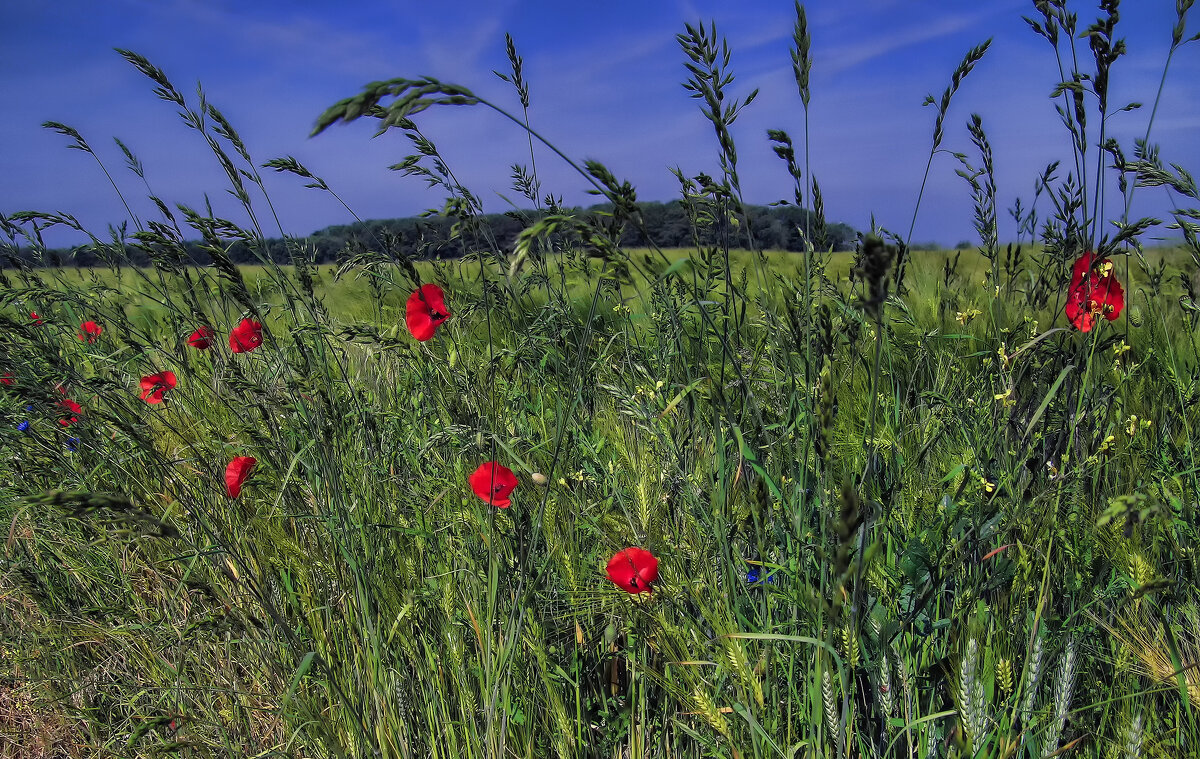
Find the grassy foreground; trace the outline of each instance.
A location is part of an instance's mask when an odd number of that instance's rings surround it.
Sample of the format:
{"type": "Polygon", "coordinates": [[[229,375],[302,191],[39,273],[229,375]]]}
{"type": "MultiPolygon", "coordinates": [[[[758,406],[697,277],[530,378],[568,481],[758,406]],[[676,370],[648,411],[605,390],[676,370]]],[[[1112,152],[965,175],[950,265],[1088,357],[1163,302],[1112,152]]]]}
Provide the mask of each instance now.
{"type": "MultiPolygon", "coordinates": [[[[623,225],[638,223],[632,190],[595,163],[580,169],[615,206],[611,217],[586,221],[553,204],[509,252],[495,249],[471,222],[480,211],[412,121],[418,102],[488,105],[460,86],[403,79],[336,105],[318,123],[377,117],[415,143],[410,170],[440,185],[474,255],[456,262],[418,263],[386,244],[348,251],[339,273],[313,267],[297,242],[294,267],[236,267],[224,253],[231,241],[263,241],[251,197],[263,165],[313,178],[293,161],[257,165],[215,109],[191,121],[226,166],[250,220],[240,226],[181,208],[114,240],[93,240],[113,270],[7,269],[0,278],[0,453],[10,474],[0,485],[0,714],[3,755],[386,757],[1182,757],[1200,747],[1200,632],[1196,426],[1200,421],[1196,236],[1171,251],[1146,253],[1137,240],[1151,225],[1130,222],[1112,238],[1098,236],[1087,188],[1064,177],[1036,245],[1000,247],[994,238],[994,193],[979,176],[981,254],[915,254],[883,229],[846,256],[821,253],[819,228],[807,255],[739,251],[736,159],[714,75],[691,82],[713,106],[724,179],[679,177],[698,240],[694,251],[623,250],[613,243],[623,225]],[[1074,262],[1088,249],[1109,257],[1125,292],[1121,312],[1083,332],[1066,318],[1074,262]],[[653,592],[629,595],[604,577],[608,558],[632,545],[659,557],[653,592]],[[452,317],[425,343],[405,329],[405,302],[419,285],[440,284],[452,317]],[[485,461],[503,462],[521,481],[505,510],[475,497],[466,478],[485,461]],[[265,325],[262,346],[234,353],[227,337],[243,318],[265,325]],[[169,370],[179,379],[160,404],[147,403],[138,379],[169,370]],[[185,232],[205,239],[213,265],[194,269],[180,259],[185,232]],[[245,455],[258,461],[239,495],[226,490],[226,464],[245,455]],[[134,246],[156,261],[153,269],[115,268],[134,246]],[[187,339],[200,325],[214,328],[215,345],[199,351],[187,339]],[[93,342],[78,336],[86,320],[103,329],[93,342]]],[[[718,38],[690,27],[680,40],[694,68],[720,70],[718,38]]],[[[37,245],[39,224],[69,222],[48,213],[5,217],[8,246],[37,245]]],[[[160,70],[126,53],[166,100],[194,115],[160,70]]],[[[797,82],[808,103],[804,12],[797,19],[797,82]]],[[[797,203],[820,198],[793,154],[797,203]]],[[[972,51],[953,78],[955,89],[985,48],[972,51]]],[[[1152,179],[1165,170],[1147,159],[1133,168],[1152,179]]],[[[1052,2],[1045,19],[1074,23],[1052,2]]]]}

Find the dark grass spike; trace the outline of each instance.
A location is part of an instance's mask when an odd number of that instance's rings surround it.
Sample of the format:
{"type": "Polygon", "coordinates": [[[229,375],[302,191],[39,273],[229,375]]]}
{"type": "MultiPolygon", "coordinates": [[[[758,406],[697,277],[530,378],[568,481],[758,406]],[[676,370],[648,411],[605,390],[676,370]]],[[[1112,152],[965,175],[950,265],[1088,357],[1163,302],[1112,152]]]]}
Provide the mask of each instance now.
{"type": "Polygon", "coordinates": [[[882,309],[887,297],[887,281],[890,265],[897,252],[896,247],[885,244],[883,240],[873,235],[865,237],[855,268],[857,272],[866,283],[868,290],[867,296],[861,302],[861,306],[866,314],[874,321],[878,322],[882,316],[882,309]]]}
{"type": "MultiPolygon", "coordinates": [[[[965,168],[956,172],[970,184],[974,206],[974,225],[981,242],[980,253],[990,261],[994,262],[997,256],[999,245],[997,225],[997,209],[993,153],[982,124],[982,118],[977,114],[973,114],[967,126],[972,142],[979,152],[982,165],[978,170],[961,153],[955,156],[965,168]]],[[[995,273],[994,269],[988,273],[994,277],[995,273]]]]}
{"type": "Polygon", "coordinates": [[[206,112],[216,125],[213,131],[219,136],[227,140],[235,149],[247,164],[253,165],[249,152],[240,136],[223,114],[215,105],[208,102],[206,112]]]}
{"type": "Polygon", "coordinates": [[[68,146],[69,149],[77,149],[88,153],[94,155],[94,152],[78,131],[71,127],[62,123],[53,121],[47,121],[42,124],[43,127],[74,140],[74,144],[68,146]]]}
{"type": "Polygon", "coordinates": [[[792,62],[794,76],[803,105],[807,108],[810,101],[810,76],[812,67],[811,52],[811,40],[808,29],[806,10],[800,3],[795,2],[796,20],[793,32],[793,48],[790,54],[792,62]]]}
{"type": "Polygon", "coordinates": [[[1043,20],[1041,24],[1027,17],[1022,17],[1034,32],[1046,39],[1051,45],[1057,49],[1059,40],[1059,26],[1060,11],[1056,4],[1045,0],[1035,0],[1034,6],[1042,15],[1043,20]]]}
{"type": "Polygon", "coordinates": [[[528,83],[523,77],[523,57],[518,54],[511,33],[505,33],[506,52],[512,71],[511,77],[498,71],[492,71],[499,78],[514,85],[516,89],[523,108],[527,110],[530,104],[528,83]]]}
{"type": "Polygon", "coordinates": [[[499,72],[493,72],[501,79],[514,85],[522,106],[523,118],[530,158],[530,172],[518,171],[514,164],[514,178],[516,190],[534,203],[535,208],[540,208],[540,183],[538,179],[537,160],[533,140],[533,134],[530,129],[529,108],[530,103],[529,86],[523,75],[523,58],[518,54],[511,34],[505,33],[506,51],[512,73],[511,78],[499,72]]]}
{"type": "MultiPolygon", "coordinates": [[[[935,123],[932,145],[910,224],[910,228],[904,241],[907,246],[911,245],[913,232],[934,157],[939,150],[944,136],[943,124],[953,97],[966,77],[983,57],[991,45],[992,38],[969,50],[952,74],[951,82],[944,91],[939,104],[930,94],[926,98],[923,105],[939,105],[935,123]]],[[[895,281],[899,291],[903,292],[905,270],[907,261],[905,254],[896,259],[895,281]]]]}
{"type": "MultiPolygon", "coordinates": [[[[946,116],[953,96],[959,88],[963,80],[973,69],[976,64],[983,58],[990,46],[992,39],[990,38],[983,43],[968,51],[953,73],[951,82],[943,93],[938,108],[938,113],[935,125],[933,143],[933,151],[938,150],[944,137],[943,123],[946,116]]],[[[926,104],[932,104],[932,97],[928,97],[926,104]]]]}
{"type": "Polygon", "coordinates": [[[819,183],[816,178],[812,176],[813,210],[815,221],[815,226],[812,232],[815,246],[817,250],[825,251],[830,249],[830,244],[822,192],[819,183]]]}
{"type": "Polygon", "coordinates": [[[324,180],[314,175],[294,157],[290,155],[268,160],[260,165],[264,168],[269,168],[279,173],[290,173],[305,179],[309,179],[311,181],[303,186],[307,188],[325,190],[330,189],[324,180]]]}
{"type": "MultiPolygon", "coordinates": [[[[1186,17],[1191,8],[1194,4],[1195,0],[1176,0],[1177,12],[1177,20],[1172,32],[1172,47],[1179,47],[1184,42],[1183,37],[1186,32],[1186,17]]],[[[1187,40],[1188,42],[1200,40],[1200,33],[1198,33],[1187,40]]]]}
{"type": "Polygon", "coordinates": [[[1092,90],[1098,100],[1098,110],[1104,115],[1107,111],[1109,77],[1112,64],[1127,51],[1125,43],[1122,39],[1113,40],[1113,34],[1119,19],[1119,0],[1102,0],[1100,7],[1106,14],[1104,18],[1091,25],[1084,33],[1087,38],[1096,63],[1095,73],[1091,80],[1092,90]]]}
{"type": "Polygon", "coordinates": [[[92,156],[113,188],[125,209],[130,219],[132,219],[139,230],[143,230],[139,217],[132,210],[116,182],[101,159],[93,150],[78,131],[73,128],[59,122],[47,121],[41,125],[71,139],[75,142],[67,147],[71,149],[78,149],[92,156]]]}
{"type": "Polygon", "coordinates": [[[177,105],[186,109],[186,102],[182,94],[175,89],[162,70],[150,63],[148,59],[130,50],[115,48],[118,53],[142,73],[154,82],[157,86],[154,91],[159,98],[177,105]]]}
{"type": "Polygon", "coordinates": [[[1092,220],[1089,240],[1095,245],[1101,222],[1101,210],[1104,204],[1105,184],[1104,158],[1108,120],[1108,93],[1111,67],[1126,51],[1125,40],[1112,37],[1119,19],[1119,0],[1103,0],[1100,6],[1106,15],[1088,28],[1084,33],[1088,40],[1095,62],[1095,71],[1091,79],[1091,91],[1096,96],[1100,127],[1097,142],[1097,168],[1093,193],[1092,220]]]}
{"type": "Polygon", "coordinates": [[[114,137],[114,141],[125,157],[127,168],[140,178],[145,180],[145,174],[144,167],[141,161],[132,151],[120,138],[114,137]]]}
{"type": "Polygon", "coordinates": [[[803,207],[804,181],[796,160],[795,151],[791,138],[785,131],[770,129],[767,132],[768,140],[774,144],[772,148],[774,153],[785,162],[789,174],[793,180],[793,200],[798,207],[803,207]]]}
{"type": "Polygon", "coordinates": [[[316,136],[338,121],[349,123],[361,117],[380,105],[384,99],[393,98],[392,102],[385,110],[384,122],[379,134],[394,126],[403,128],[408,117],[435,105],[474,105],[481,102],[471,91],[458,85],[448,84],[427,77],[415,80],[401,78],[368,84],[359,95],[339,101],[318,117],[310,136],[316,136]]]}

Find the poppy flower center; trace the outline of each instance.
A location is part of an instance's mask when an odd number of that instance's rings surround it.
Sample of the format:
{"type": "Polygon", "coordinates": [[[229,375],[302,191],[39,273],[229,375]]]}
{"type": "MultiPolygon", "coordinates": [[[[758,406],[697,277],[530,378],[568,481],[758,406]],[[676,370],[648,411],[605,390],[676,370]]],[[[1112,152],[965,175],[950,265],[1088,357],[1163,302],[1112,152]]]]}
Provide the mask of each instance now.
{"type": "Polygon", "coordinates": [[[636,573],[629,581],[630,586],[634,588],[638,587],[638,579],[636,573]]]}

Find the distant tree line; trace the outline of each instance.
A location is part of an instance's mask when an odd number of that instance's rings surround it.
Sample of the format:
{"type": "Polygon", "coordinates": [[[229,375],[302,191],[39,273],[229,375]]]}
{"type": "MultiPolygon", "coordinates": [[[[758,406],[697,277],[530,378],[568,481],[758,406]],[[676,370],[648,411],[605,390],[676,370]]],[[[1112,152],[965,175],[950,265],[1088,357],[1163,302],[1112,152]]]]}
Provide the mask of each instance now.
{"type": "MultiPolygon", "coordinates": [[[[457,258],[470,250],[493,245],[510,252],[518,234],[545,213],[541,211],[514,211],[481,216],[477,227],[469,234],[455,233],[461,220],[440,215],[364,221],[326,227],[304,238],[272,238],[251,248],[245,241],[223,238],[221,246],[235,263],[255,263],[265,256],[277,263],[288,264],[299,246],[310,261],[317,264],[335,263],[375,251],[390,258],[407,257],[412,260],[457,258]]],[[[620,242],[624,247],[646,247],[652,243],[663,248],[684,248],[715,244],[722,236],[730,247],[747,248],[751,233],[757,249],[803,251],[806,227],[817,241],[817,220],[810,211],[793,206],[751,206],[747,209],[748,223],[721,223],[712,218],[693,225],[682,202],[639,202],[644,226],[625,225],[620,242]]],[[[161,256],[182,264],[207,265],[211,260],[202,241],[154,242],[144,239],[126,244],[121,263],[147,265],[161,256]]],[[[30,249],[0,251],[0,268],[15,265],[14,257],[32,265],[89,267],[106,265],[109,252],[88,244],[77,248],[52,250],[39,257],[30,249]]],[[[839,222],[824,228],[825,244],[838,251],[852,248],[856,230],[839,222]]],[[[611,205],[604,204],[573,212],[586,216],[611,211],[611,205]]]]}

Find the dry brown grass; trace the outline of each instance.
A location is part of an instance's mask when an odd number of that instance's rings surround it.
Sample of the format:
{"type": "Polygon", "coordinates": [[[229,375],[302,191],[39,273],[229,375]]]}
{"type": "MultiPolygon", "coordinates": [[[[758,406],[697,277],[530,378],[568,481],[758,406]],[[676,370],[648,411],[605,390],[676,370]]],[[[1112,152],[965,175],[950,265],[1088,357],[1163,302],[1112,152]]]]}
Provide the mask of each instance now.
{"type": "Polygon", "coordinates": [[[44,699],[38,699],[29,686],[15,686],[9,683],[0,684],[0,759],[62,759],[82,756],[79,733],[62,714],[47,711],[44,699]]]}

